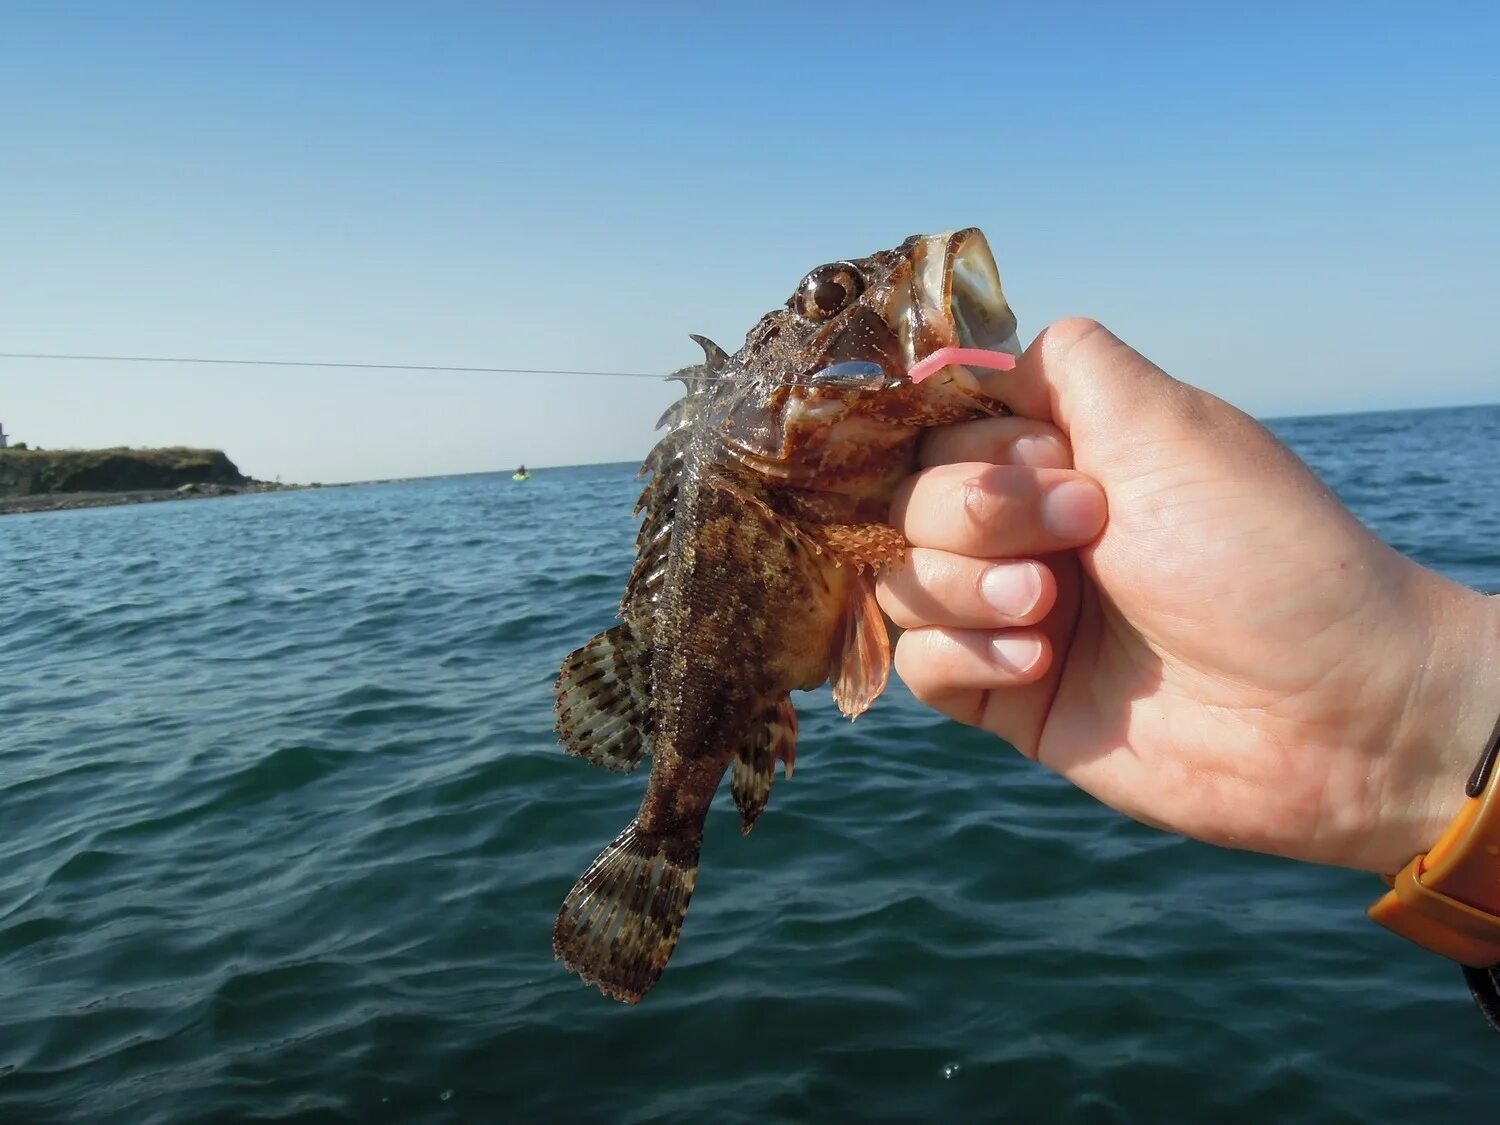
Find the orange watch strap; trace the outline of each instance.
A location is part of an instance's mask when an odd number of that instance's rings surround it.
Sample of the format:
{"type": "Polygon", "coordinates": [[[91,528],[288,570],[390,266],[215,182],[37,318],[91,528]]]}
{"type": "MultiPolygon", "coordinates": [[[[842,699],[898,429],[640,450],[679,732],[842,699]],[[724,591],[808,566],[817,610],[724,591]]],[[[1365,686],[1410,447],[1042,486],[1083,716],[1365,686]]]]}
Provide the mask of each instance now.
{"type": "Polygon", "coordinates": [[[1499,720],[1466,787],[1468,798],[1458,817],[1428,853],[1415,857],[1392,881],[1392,890],[1375,903],[1368,912],[1371,919],[1432,951],[1468,966],[1483,967],[1500,964],[1500,785],[1495,778],[1500,750],[1500,724],[1499,720]]]}

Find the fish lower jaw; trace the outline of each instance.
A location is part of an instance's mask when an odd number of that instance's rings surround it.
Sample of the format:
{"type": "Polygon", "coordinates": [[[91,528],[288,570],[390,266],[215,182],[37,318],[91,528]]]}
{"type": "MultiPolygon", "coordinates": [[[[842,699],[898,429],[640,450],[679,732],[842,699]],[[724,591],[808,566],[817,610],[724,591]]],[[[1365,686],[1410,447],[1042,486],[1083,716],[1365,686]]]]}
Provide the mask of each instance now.
{"type": "MultiPolygon", "coordinates": [[[[949,343],[963,347],[1004,352],[1019,358],[1021,352],[1016,319],[1005,298],[997,266],[983,233],[974,229],[940,234],[923,239],[912,286],[913,298],[923,306],[920,319],[942,326],[949,343]]],[[[980,392],[979,379],[967,368],[954,365],[946,368],[932,377],[971,394],[980,392]]],[[[907,328],[917,320],[908,304],[901,319],[900,340],[909,369],[919,361],[917,333],[907,328]]]]}
{"type": "MultiPolygon", "coordinates": [[[[942,295],[940,278],[936,295],[929,287],[924,268],[913,281],[910,287],[894,294],[889,309],[888,321],[895,327],[905,371],[910,372],[928,354],[942,347],[961,344],[959,327],[950,315],[942,295]]],[[[977,389],[977,384],[966,370],[950,366],[930,376],[933,385],[952,383],[964,389],[977,389]]]]}

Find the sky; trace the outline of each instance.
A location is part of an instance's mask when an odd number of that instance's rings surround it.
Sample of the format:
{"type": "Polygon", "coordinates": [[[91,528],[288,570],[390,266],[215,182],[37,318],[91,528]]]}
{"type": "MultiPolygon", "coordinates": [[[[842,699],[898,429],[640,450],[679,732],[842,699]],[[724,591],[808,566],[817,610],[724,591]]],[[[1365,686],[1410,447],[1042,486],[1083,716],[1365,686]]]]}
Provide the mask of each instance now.
{"type": "MultiPolygon", "coordinates": [[[[11,1],[0,6],[0,351],[583,369],[663,374],[697,359],[690,331],[733,347],[815,264],[893,245],[909,234],[978,224],[989,235],[1025,340],[1062,315],[1093,315],[1176,375],[1264,417],[1500,400],[1500,65],[1500,8],[1492,5],[929,3],[588,4],[70,3],[11,1]]],[[[192,444],[220,447],[255,477],[326,482],[639,459],[677,385],[651,379],[0,360],[0,421],[15,438],[50,448],[192,444]]]]}

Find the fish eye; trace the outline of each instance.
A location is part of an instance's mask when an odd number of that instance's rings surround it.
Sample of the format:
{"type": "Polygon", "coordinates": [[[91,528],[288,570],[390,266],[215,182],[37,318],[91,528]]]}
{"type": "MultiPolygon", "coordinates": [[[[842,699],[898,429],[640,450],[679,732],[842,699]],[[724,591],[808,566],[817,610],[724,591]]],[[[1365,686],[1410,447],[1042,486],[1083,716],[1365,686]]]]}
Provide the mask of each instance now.
{"type": "Polygon", "coordinates": [[[822,266],[808,274],[799,287],[797,301],[803,315],[814,320],[825,320],[839,313],[864,291],[865,283],[859,272],[847,263],[836,263],[822,266]]]}

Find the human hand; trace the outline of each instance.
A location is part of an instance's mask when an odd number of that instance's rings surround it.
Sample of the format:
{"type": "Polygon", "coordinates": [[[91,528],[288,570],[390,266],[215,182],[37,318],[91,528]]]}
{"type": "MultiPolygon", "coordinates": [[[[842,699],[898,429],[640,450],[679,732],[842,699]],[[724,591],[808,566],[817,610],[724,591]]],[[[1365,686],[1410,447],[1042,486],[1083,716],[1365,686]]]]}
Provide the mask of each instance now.
{"type": "Polygon", "coordinates": [[[906,564],[881,580],[880,604],[904,632],[896,646],[896,669],[918,698],[955,719],[991,731],[1117,809],[1148,823],[1214,843],[1390,873],[1435,842],[1463,801],[1463,786],[1500,707],[1500,599],[1486,599],[1408,560],[1364,528],[1302,462],[1253,419],[1206,392],[1176,381],[1092,321],[1063,321],[1042,332],[1011,374],[988,377],[989,386],[1016,414],[936,431],[924,446],[923,470],[899,490],[891,517],[913,545],[906,564]]]}

